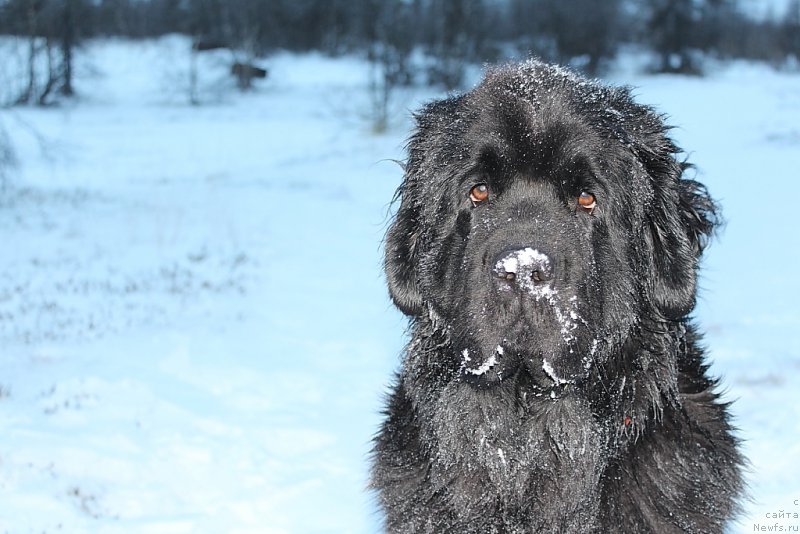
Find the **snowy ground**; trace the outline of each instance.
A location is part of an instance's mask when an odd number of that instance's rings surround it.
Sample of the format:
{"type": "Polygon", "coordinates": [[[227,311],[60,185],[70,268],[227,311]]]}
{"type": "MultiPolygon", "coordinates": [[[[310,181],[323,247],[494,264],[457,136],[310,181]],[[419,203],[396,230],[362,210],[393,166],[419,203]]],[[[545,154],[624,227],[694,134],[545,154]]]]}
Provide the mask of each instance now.
{"type": "MultiPolygon", "coordinates": [[[[357,59],[280,55],[269,60],[270,77],[253,95],[236,96],[211,74],[201,81],[203,107],[185,105],[186,49],[182,40],[170,39],[145,44],[107,43],[88,46],[79,88],[87,98],[61,109],[0,111],[22,164],[0,203],[0,383],[0,533],[57,532],[145,532],[376,533],[378,521],[365,487],[369,441],[377,426],[382,395],[403,344],[404,321],[388,302],[380,273],[381,244],[390,198],[400,178],[398,160],[409,125],[406,111],[434,94],[405,95],[397,104],[398,117],[388,135],[374,136],[362,111],[367,104],[366,66],[357,59]]],[[[759,66],[739,65],[718,69],[709,78],[647,77],[620,71],[614,81],[634,84],[641,99],[669,113],[703,180],[722,203],[728,224],[707,257],[699,319],[706,328],[716,373],[723,375],[751,464],[752,504],[734,532],[752,532],[755,524],[800,525],[800,520],[771,519],[766,514],[800,510],[800,390],[799,240],[794,229],[797,170],[800,166],[800,76],[776,73],[759,66]]]]}

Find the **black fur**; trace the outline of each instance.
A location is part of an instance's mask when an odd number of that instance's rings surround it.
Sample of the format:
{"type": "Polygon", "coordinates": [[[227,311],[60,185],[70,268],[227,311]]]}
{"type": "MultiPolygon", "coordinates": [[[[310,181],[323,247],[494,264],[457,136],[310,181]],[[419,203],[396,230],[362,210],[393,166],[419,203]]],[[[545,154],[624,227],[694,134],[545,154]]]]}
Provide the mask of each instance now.
{"type": "Polygon", "coordinates": [[[411,339],[375,445],[372,484],[385,513],[385,530],[395,533],[659,532],[717,533],[736,512],[742,486],[740,457],[726,410],[707,371],[698,333],[688,317],[695,304],[698,261],[716,222],[716,207],[701,184],[686,178],[662,117],[651,108],[634,103],[628,90],[588,81],[558,67],[533,61],[489,72],[482,83],[470,93],[428,105],[417,117],[418,126],[410,141],[404,180],[398,191],[399,209],[387,235],[385,267],[392,301],[411,319],[411,339]],[[511,288],[491,273],[499,253],[526,247],[548,254],[555,272],[545,294],[511,288]],[[490,199],[475,206],[468,194],[478,182],[489,185],[490,199]],[[594,194],[598,205],[591,213],[576,204],[581,191],[594,194]]]}

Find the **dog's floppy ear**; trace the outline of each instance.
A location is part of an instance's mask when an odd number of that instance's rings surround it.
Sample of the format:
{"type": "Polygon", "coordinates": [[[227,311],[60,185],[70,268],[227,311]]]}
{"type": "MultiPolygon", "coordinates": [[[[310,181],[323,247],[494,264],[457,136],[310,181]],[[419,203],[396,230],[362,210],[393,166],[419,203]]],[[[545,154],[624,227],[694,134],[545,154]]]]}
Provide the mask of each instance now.
{"type": "Polygon", "coordinates": [[[679,150],[666,135],[666,128],[660,118],[651,112],[650,135],[640,136],[635,144],[637,156],[649,175],[654,193],[652,203],[645,212],[649,229],[645,233],[650,246],[651,270],[647,289],[651,300],[660,314],[665,318],[675,320],[685,317],[695,307],[698,263],[717,222],[717,210],[705,187],[696,181],[682,177],[690,165],[677,161],[676,156],[679,150]]]}
{"type": "Polygon", "coordinates": [[[408,154],[403,181],[396,194],[395,200],[400,199],[400,205],[391,226],[387,232],[384,263],[390,296],[397,307],[407,315],[420,317],[424,310],[424,299],[420,288],[419,271],[421,260],[420,244],[421,240],[423,209],[428,189],[434,189],[437,173],[435,148],[442,146],[447,129],[456,116],[458,107],[464,95],[428,103],[416,117],[417,126],[408,143],[408,154]]]}
{"type": "Polygon", "coordinates": [[[400,198],[401,203],[394,220],[387,233],[384,264],[390,296],[397,307],[404,313],[411,316],[422,315],[423,301],[419,286],[417,269],[419,261],[418,247],[420,226],[418,222],[419,214],[419,207],[414,205],[413,195],[407,189],[411,184],[407,165],[405,180],[396,193],[396,198],[400,198]]]}

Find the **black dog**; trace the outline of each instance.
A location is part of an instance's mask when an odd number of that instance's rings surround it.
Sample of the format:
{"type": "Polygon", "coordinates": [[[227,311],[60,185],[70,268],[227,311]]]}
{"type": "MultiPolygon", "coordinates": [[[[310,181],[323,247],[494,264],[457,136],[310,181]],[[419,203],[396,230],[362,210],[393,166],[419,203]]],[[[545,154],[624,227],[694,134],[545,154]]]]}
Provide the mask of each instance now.
{"type": "Polygon", "coordinates": [[[385,513],[386,531],[407,533],[648,532],[658,533],[718,533],[735,513],[742,488],[741,459],[726,410],[707,374],[698,333],[688,317],[695,304],[698,261],[716,222],[716,207],[701,184],[682,176],[686,169],[661,117],[650,108],[634,103],[628,90],[606,86],[557,67],[533,61],[491,72],[472,92],[428,105],[417,117],[418,126],[411,139],[398,212],[387,236],[385,266],[392,301],[411,318],[411,340],[375,446],[372,483],[385,513]]]}

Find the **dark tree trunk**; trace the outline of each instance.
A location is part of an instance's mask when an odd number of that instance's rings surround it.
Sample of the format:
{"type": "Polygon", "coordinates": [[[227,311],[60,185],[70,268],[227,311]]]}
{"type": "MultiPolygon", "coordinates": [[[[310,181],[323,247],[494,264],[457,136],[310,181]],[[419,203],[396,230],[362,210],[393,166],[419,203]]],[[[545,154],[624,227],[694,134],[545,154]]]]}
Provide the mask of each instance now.
{"type": "Polygon", "coordinates": [[[36,46],[37,20],[37,6],[35,2],[29,2],[27,13],[27,28],[29,39],[28,74],[28,83],[26,89],[17,99],[16,104],[25,104],[31,101],[34,95],[36,80],[36,68],[35,63],[37,51],[36,46]]]}
{"type": "Polygon", "coordinates": [[[70,96],[74,96],[74,91],[72,83],[73,73],[72,65],[73,57],[73,50],[75,42],[75,17],[74,0],[64,0],[62,40],[61,46],[62,50],[62,84],[60,88],[61,95],[70,96]]]}

